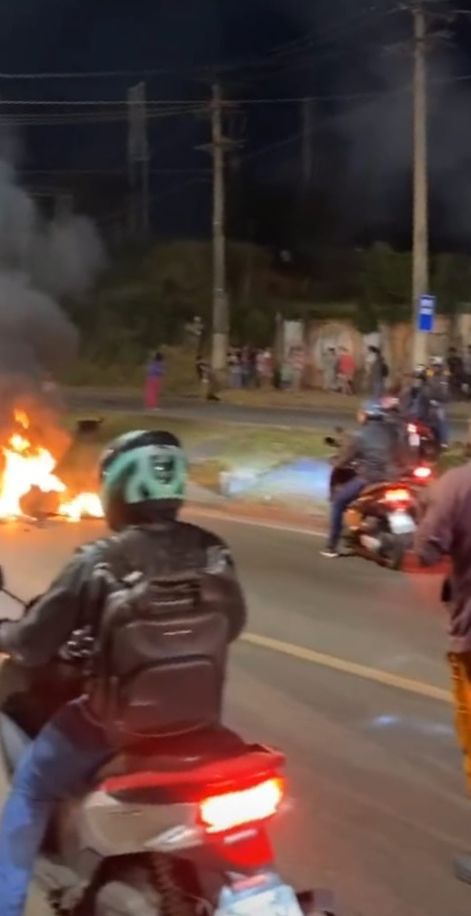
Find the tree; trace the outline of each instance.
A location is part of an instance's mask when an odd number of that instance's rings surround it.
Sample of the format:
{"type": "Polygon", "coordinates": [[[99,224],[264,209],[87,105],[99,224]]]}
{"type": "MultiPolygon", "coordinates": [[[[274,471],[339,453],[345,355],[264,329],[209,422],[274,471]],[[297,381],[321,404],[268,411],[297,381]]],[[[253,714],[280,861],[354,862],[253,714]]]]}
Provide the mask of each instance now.
{"type": "Polygon", "coordinates": [[[382,243],[376,243],[372,248],[364,252],[362,268],[360,272],[360,298],[361,310],[370,317],[371,321],[375,321],[376,325],[381,321],[393,324],[410,319],[411,283],[411,253],[395,252],[389,245],[382,243]]]}

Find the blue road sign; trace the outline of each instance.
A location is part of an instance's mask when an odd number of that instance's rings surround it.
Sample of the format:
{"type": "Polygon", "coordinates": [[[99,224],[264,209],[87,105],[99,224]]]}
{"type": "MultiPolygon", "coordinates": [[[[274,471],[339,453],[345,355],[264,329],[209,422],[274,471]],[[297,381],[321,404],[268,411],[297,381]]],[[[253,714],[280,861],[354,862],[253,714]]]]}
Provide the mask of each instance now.
{"type": "Polygon", "coordinates": [[[418,318],[418,330],[422,332],[432,332],[434,327],[434,322],[436,307],[436,297],[431,295],[423,295],[420,299],[418,318]]]}

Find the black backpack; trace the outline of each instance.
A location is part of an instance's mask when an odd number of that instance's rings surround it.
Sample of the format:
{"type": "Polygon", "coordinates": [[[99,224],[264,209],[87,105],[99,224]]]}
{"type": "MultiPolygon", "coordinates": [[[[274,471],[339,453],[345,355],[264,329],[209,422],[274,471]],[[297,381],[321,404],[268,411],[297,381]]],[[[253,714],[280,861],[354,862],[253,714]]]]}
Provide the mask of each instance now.
{"type": "Polygon", "coordinates": [[[125,743],[145,738],[177,735],[218,725],[220,720],[228,640],[228,623],[226,617],[205,600],[207,573],[193,573],[149,580],[142,573],[132,573],[109,589],[110,577],[107,572],[107,592],[94,642],[88,693],[91,710],[107,729],[125,743]]]}

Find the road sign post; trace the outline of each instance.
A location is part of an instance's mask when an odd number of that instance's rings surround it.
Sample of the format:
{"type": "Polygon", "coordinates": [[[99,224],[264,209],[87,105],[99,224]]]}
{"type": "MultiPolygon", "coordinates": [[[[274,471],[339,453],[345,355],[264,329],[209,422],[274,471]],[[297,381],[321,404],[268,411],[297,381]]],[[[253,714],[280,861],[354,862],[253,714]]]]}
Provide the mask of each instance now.
{"type": "Polygon", "coordinates": [[[431,333],[434,329],[434,322],[436,310],[436,297],[431,295],[424,295],[420,297],[419,306],[417,313],[417,331],[424,333],[431,333]]]}

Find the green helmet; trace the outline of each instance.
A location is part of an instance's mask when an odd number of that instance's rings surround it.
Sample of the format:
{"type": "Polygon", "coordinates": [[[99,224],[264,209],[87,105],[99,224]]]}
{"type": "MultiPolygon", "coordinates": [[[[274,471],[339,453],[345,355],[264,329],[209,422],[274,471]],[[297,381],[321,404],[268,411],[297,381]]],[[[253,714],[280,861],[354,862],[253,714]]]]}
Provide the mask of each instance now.
{"type": "Polygon", "coordinates": [[[130,524],[153,521],[166,510],[175,510],[184,501],[187,475],[187,460],[179,440],[171,432],[152,431],[132,431],[121,436],[112,442],[105,451],[100,462],[101,499],[106,518],[112,528],[118,529],[130,524]]]}

